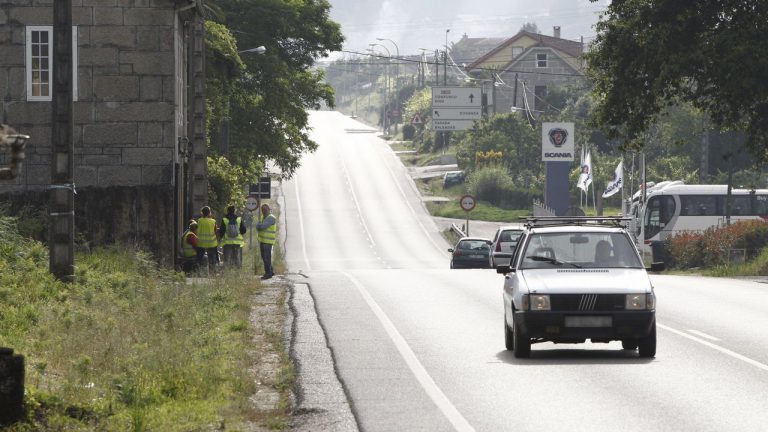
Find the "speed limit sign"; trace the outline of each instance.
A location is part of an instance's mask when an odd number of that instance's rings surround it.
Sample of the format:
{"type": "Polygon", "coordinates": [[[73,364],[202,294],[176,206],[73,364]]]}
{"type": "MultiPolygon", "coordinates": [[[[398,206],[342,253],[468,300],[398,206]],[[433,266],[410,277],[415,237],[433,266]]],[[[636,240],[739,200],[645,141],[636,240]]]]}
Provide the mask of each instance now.
{"type": "Polygon", "coordinates": [[[468,212],[474,209],[476,205],[476,203],[475,198],[471,195],[464,195],[460,200],[460,205],[462,209],[468,212]]]}

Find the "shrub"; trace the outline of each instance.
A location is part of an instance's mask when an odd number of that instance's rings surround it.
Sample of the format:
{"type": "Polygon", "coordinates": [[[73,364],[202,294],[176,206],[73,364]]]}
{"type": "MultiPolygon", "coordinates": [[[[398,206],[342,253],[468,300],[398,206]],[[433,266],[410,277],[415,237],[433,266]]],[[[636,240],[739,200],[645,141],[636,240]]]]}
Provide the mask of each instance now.
{"type": "Polygon", "coordinates": [[[413,139],[415,135],[416,129],[413,125],[409,124],[405,124],[402,128],[403,138],[406,140],[411,140],[413,139]]]}
{"type": "Polygon", "coordinates": [[[540,194],[530,190],[516,187],[512,178],[505,169],[497,166],[490,166],[475,171],[469,177],[469,189],[478,201],[485,201],[505,209],[529,209],[534,198],[540,198],[540,194]]]}
{"type": "Polygon", "coordinates": [[[714,267],[728,264],[730,249],[746,249],[746,259],[750,260],[760,255],[762,249],[768,245],[768,224],[762,221],[753,220],[751,221],[740,221],[724,227],[712,227],[702,232],[682,232],[668,238],[666,242],[666,246],[670,253],[670,266],[680,268],[707,267],[714,267]]]}

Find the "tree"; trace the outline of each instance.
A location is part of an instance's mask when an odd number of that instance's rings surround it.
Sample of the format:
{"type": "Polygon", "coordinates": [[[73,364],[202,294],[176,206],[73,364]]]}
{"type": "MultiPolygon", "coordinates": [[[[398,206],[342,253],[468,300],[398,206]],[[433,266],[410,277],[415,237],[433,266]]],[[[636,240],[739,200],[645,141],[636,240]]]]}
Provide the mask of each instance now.
{"type": "Polygon", "coordinates": [[[536,34],[540,34],[540,30],[535,22],[527,22],[525,23],[524,23],[520,30],[521,31],[525,31],[536,34]]]}
{"type": "Polygon", "coordinates": [[[768,3],[763,0],[724,0],[715,2],[707,0],[623,0],[612,2],[596,26],[598,35],[586,57],[588,64],[587,73],[594,83],[597,102],[594,119],[610,140],[621,140],[624,146],[641,147],[643,134],[669,106],[682,102],[688,102],[709,115],[713,124],[720,129],[743,130],[748,133],[748,144],[760,159],[768,158],[768,77],[768,45],[763,42],[768,29],[768,3]]]}
{"type": "Polygon", "coordinates": [[[246,66],[237,83],[238,90],[231,99],[231,140],[230,159],[242,167],[255,160],[262,161],[269,159],[279,167],[284,177],[290,177],[298,167],[303,153],[313,151],[318,145],[310,139],[307,131],[308,119],[307,108],[318,109],[323,105],[334,106],[333,88],[323,82],[324,72],[313,69],[315,59],[328,56],[329,52],[341,49],[343,40],[339,25],[329,18],[330,4],[325,0],[286,1],[282,0],[218,0],[217,4],[225,15],[225,23],[236,37],[238,49],[247,49],[263,45],[267,49],[263,55],[243,54],[242,59],[246,66]]]}

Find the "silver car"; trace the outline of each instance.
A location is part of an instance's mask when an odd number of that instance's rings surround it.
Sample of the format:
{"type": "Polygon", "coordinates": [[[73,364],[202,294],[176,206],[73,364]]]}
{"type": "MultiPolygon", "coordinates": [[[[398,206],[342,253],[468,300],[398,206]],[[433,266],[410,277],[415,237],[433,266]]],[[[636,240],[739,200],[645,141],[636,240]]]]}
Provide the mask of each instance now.
{"type": "Polygon", "coordinates": [[[516,224],[512,225],[507,225],[499,227],[492,240],[491,249],[491,253],[489,257],[489,264],[491,268],[495,268],[500,265],[509,265],[511,257],[514,253],[524,228],[523,224],[516,224]]]}

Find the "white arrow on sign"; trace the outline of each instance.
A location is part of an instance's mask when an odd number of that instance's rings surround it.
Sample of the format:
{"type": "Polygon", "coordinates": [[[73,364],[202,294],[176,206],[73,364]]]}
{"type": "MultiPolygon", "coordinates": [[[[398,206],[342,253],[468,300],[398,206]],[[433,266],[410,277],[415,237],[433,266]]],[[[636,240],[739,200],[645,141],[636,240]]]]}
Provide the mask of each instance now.
{"type": "Polygon", "coordinates": [[[432,109],[440,107],[480,107],[482,101],[480,96],[482,93],[480,87],[432,87],[432,109]]]}

